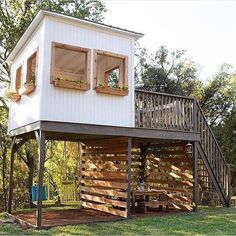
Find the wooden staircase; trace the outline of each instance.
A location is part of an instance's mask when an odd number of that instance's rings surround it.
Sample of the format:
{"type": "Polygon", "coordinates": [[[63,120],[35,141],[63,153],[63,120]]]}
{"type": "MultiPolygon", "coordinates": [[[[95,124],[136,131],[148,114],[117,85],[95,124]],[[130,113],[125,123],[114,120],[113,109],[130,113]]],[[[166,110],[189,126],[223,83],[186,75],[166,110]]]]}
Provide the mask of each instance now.
{"type": "MultiPolygon", "coordinates": [[[[208,174],[208,179],[207,177],[209,183],[205,183],[205,187],[207,185],[209,192],[212,192],[213,185],[215,189],[223,206],[229,207],[231,202],[230,179],[230,168],[225,159],[223,154],[213,133],[204,115],[198,102],[196,100],[196,128],[199,133],[201,138],[197,145],[197,149],[199,157],[202,161],[206,169],[208,174]]],[[[198,177],[201,179],[201,176],[198,177]]]]}

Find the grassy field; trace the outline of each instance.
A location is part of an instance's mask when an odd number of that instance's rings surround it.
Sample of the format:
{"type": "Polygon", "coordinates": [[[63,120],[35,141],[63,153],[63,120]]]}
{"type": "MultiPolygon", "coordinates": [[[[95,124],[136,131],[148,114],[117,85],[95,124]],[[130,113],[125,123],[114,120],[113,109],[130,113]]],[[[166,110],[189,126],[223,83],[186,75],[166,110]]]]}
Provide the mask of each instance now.
{"type": "Polygon", "coordinates": [[[91,224],[74,226],[58,227],[45,231],[23,230],[16,225],[8,224],[0,224],[0,235],[236,235],[236,206],[229,209],[225,208],[200,208],[198,213],[184,213],[173,215],[157,217],[149,217],[137,219],[133,219],[112,223],[91,224]]]}

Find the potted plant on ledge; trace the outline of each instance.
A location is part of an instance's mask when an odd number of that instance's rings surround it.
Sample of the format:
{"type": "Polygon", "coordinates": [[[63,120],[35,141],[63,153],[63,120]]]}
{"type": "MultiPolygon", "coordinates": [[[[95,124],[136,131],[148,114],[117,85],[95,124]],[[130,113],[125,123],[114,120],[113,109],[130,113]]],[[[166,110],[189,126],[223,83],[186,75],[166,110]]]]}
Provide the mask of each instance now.
{"type": "Polygon", "coordinates": [[[19,91],[20,95],[27,95],[34,91],[36,86],[35,84],[36,76],[34,72],[31,72],[30,76],[30,80],[25,82],[24,85],[24,87],[20,88],[19,91]]]}
{"type": "Polygon", "coordinates": [[[9,91],[8,93],[7,91],[6,97],[12,101],[14,102],[18,102],[21,98],[21,95],[16,91],[9,91]]]}

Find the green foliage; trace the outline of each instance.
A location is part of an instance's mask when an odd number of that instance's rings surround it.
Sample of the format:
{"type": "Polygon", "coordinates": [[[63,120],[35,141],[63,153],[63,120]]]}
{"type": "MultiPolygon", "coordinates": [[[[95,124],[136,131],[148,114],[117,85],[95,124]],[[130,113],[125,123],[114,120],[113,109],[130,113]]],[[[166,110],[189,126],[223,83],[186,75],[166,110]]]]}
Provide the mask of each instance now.
{"type": "Polygon", "coordinates": [[[213,126],[219,123],[224,122],[224,120],[228,115],[231,111],[233,107],[236,103],[236,74],[232,71],[232,67],[224,63],[220,68],[217,74],[203,86],[202,90],[202,94],[200,102],[202,108],[212,127],[213,126]]]}
{"type": "Polygon", "coordinates": [[[198,66],[192,61],[185,56],[186,51],[182,50],[178,50],[170,52],[166,47],[162,46],[153,54],[149,54],[145,48],[139,48],[137,51],[137,55],[138,61],[136,67],[135,77],[136,81],[136,87],[146,90],[174,94],[190,96],[197,95],[201,86],[201,82],[198,78],[198,66]]]}

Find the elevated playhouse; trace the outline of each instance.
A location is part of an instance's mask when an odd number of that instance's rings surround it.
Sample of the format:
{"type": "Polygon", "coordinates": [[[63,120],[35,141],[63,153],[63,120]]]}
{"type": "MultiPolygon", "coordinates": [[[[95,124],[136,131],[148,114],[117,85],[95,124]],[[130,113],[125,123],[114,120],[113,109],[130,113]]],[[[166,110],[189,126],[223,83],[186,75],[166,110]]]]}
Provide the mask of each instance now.
{"type": "MultiPolygon", "coordinates": [[[[125,218],[132,216],[138,207],[144,208],[145,212],[152,208],[162,208],[185,210],[197,210],[197,206],[206,192],[211,195],[224,206],[230,206],[230,169],[196,99],[187,97],[138,90],[134,89],[134,53],[135,41],[144,35],[135,32],[107,25],[79,19],[47,11],[40,11],[18,42],[6,60],[12,64],[11,99],[9,121],[9,130],[12,140],[12,144],[8,214],[12,216],[13,177],[14,167],[14,152],[30,139],[37,139],[39,152],[37,204],[35,223],[30,223],[36,228],[44,228],[42,209],[42,195],[45,155],[45,140],[59,140],[76,142],[80,144],[80,200],[84,208],[125,218]]],[[[19,222],[24,223],[24,219],[17,218],[19,222]]],[[[95,212],[93,220],[97,217],[95,212]]]]}

